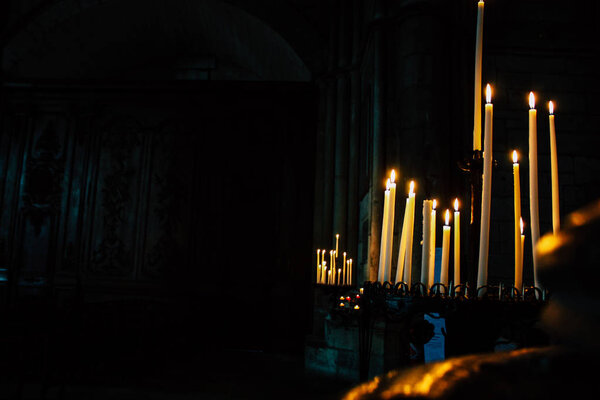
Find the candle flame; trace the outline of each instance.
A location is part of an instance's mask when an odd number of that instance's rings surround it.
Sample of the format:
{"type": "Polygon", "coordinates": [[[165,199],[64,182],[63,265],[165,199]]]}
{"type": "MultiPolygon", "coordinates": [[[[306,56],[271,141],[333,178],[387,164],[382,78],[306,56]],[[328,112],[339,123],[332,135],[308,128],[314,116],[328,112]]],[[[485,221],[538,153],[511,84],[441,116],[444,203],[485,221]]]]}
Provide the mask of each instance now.
{"type": "Polygon", "coordinates": [[[515,165],[518,161],[518,154],[516,150],[514,150],[512,155],[513,163],[515,163],[515,165]]]}
{"type": "Polygon", "coordinates": [[[346,256],[348,254],[345,252],[343,252],[343,255],[346,256]]]}
{"type": "Polygon", "coordinates": [[[520,227],[521,235],[523,235],[524,229],[524,223],[522,217],[520,217],[520,227]]]}
{"type": "Polygon", "coordinates": [[[411,181],[410,184],[409,190],[409,194],[413,194],[414,192],[414,181],[411,181]]]}
{"type": "Polygon", "coordinates": [[[437,200],[435,199],[434,198],[432,205],[432,209],[435,210],[437,204],[437,200]]]}
{"type": "Polygon", "coordinates": [[[449,221],[450,215],[449,209],[446,209],[445,214],[445,225],[449,225],[449,221]]]}
{"type": "Polygon", "coordinates": [[[549,113],[552,115],[554,112],[554,105],[552,101],[549,101],[549,113]]]}
{"type": "Polygon", "coordinates": [[[487,83],[486,90],[486,101],[489,105],[491,102],[491,97],[492,93],[491,86],[488,84],[487,83]]]}
{"type": "Polygon", "coordinates": [[[389,191],[390,189],[390,180],[389,178],[386,182],[386,191],[389,191]]]}
{"type": "Polygon", "coordinates": [[[529,104],[531,109],[535,109],[535,96],[533,92],[530,92],[529,97],[529,104]]]}
{"type": "Polygon", "coordinates": [[[341,235],[337,234],[336,235],[336,239],[339,239],[339,236],[341,235]]]}
{"type": "Polygon", "coordinates": [[[457,197],[454,202],[454,207],[455,211],[457,211],[458,213],[459,209],[459,201],[457,197]]]}
{"type": "Polygon", "coordinates": [[[395,171],[396,170],[392,169],[391,174],[391,179],[390,177],[391,183],[393,183],[395,182],[395,171]]]}

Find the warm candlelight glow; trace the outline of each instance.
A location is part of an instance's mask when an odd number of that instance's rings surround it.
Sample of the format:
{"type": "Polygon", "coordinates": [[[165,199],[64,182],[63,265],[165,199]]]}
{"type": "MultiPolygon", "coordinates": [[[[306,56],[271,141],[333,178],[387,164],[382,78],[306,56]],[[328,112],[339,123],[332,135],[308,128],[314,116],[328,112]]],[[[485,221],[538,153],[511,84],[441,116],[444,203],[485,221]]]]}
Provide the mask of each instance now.
{"type": "Polygon", "coordinates": [[[552,101],[549,101],[549,113],[552,114],[554,113],[554,106],[552,101]]]}
{"type": "Polygon", "coordinates": [[[409,190],[409,194],[413,194],[414,192],[414,181],[411,181],[410,184],[409,190]]]}
{"type": "Polygon", "coordinates": [[[455,211],[459,211],[459,202],[457,197],[454,202],[454,209],[455,211]]]}
{"type": "Polygon", "coordinates": [[[488,84],[487,83],[486,90],[486,101],[489,105],[491,102],[491,97],[492,93],[491,86],[488,84]]]}
{"type": "Polygon", "coordinates": [[[535,97],[533,92],[530,92],[529,97],[529,104],[531,109],[534,109],[535,107],[535,97]]]}
{"type": "Polygon", "coordinates": [[[395,171],[393,168],[391,172],[391,176],[390,180],[392,184],[393,183],[395,182],[395,171]]]}
{"type": "Polygon", "coordinates": [[[516,164],[518,163],[518,154],[516,150],[514,150],[512,155],[513,163],[516,164]]]}
{"type": "Polygon", "coordinates": [[[524,229],[524,223],[522,217],[520,219],[520,227],[521,235],[523,235],[524,229]]]}
{"type": "Polygon", "coordinates": [[[433,199],[432,209],[435,210],[436,208],[437,203],[436,199],[433,199]]]}
{"type": "Polygon", "coordinates": [[[449,220],[450,214],[449,209],[446,209],[445,214],[445,225],[449,225],[449,220]]]}

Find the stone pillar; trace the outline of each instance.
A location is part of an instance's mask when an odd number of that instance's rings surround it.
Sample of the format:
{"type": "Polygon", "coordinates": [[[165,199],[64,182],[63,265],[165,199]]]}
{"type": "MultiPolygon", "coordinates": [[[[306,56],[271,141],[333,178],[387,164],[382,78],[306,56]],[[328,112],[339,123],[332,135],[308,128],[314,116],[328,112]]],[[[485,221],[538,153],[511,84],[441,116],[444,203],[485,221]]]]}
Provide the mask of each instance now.
{"type": "MultiPolygon", "coordinates": [[[[323,205],[322,234],[323,244],[329,244],[333,235],[333,207],[334,185],[334,170],[335,126],[336,94],[335,81],[326,77],[325,83],[326,87],[325,132],[324,131],[323,161],[323,205]]],[[[337,26],[337,18],[336,5],[337,1],[331,1],[331,9],[330,14],[331,18],[329,38],[328,59],[328,68],[330,74],[336,66],[337,26]]]]}
{"type": "MultiPolygon", "coordinates": [[[[340,7],[338,11],[339,18],[338,39],[338,73],[336,79],[337,102],[336,113],[335,167],[334,198],[333,234],[340,233],[340,252],[347,248],[348,186],[348,144],[349,106],[348,73],[346,69],[348,66],[348,37],[347,33],[348,21],[348,2],[342,1],[339,5],[340,7]]],[[[335,245],[335,238],[333,238],[333,245],[335,245]]]]}
{"type": "Polygon", "coordinates": [[[360,93],[360,72],[358,66],[358,60],[360,41],[360,20],[361,12],[359,0],[353,0],[352,21],[352,69],[350,77],[350,112],[349,145],[348,186],[347,243],[348,252],[356,261],[355,265],[359,265],[357,261],[358,254],[359,205],[358,192],[359,135],[360,93]]]}
{"type": "MultiPolygon", "coordinates": [[[[370,184],[371,213],[368,261],[368,270],[364,278],[374,282],[377,278],[379,258],[381,228],[383,212],[383,194],[384,158],[384,138],[385,134],[384,127],[385,120],[384,65],[385,61],[384,46],[384,28],[380,25],[375,27],[373,34],[374,62],[373,91],[373,127],[372,170],[370,184]]],[[[375,14],[375,22],[384,16],[382,0],[377,0],[375,14]]]]}

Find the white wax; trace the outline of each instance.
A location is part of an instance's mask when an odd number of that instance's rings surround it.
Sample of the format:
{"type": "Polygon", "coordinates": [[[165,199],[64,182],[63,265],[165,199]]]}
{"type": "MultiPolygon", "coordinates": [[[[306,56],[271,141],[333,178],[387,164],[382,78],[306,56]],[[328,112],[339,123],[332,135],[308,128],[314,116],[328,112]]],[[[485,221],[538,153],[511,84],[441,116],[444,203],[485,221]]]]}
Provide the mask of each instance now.
{"type": "Polygon", "coordinates": [[[538,262],[535,247],[539,238],[539,215],[538,192],[538,175],[537,168],[538,164],[537,159],[537,114],[535,109],[529,109],[529,168],[530,212],[530,223],[531,239],[533,259],[533,264],[534,286],[540,288],[537,273],[538,262]]]}
{"type": "Polygon", "coordinates": [[[394,227],[395,207],[396,185],[395,183],[390,183],[390,188],[388,209],[387,222],[385,255],[384,262],[384,268],[383,281],[391,281],[391,269],[392,257],[393,241],[394,227]]]}
{"type": "Polygon", "coordinates": [[[478,5],[477,21],[476,34],[475,59],[474,97],[474,117],[473,140],[473,150],[481,150],[481,104],[482,90],[481,86],[482,78],[482,50],[483,28],[484,2],[479,0],[478,5]]]}
{"type": "Polygon", "coordinates": [[[556,139],[554,115],[552,113],[549,117],[551,164],[552,204],[553,233],[557,234],[560,229],[559,193],[558,168],[556,139]]]}
{"type": "Polygon", "coordinates": [[[446,286],[448,285],[449,265],[449,257],[450,237],[451,229],[449,225],[444,225],[443,228],[442,256],[441,263],[440,283],[446,286]]]}
{"type": "Polygon", "coordinates": [[[397,262],[396,277],[395,282],[402,282],[404,278],[403,271],[404,273],[404,268],[406,245],[408,220],[409,208],[409,198],[406,199],[406,201],[402,229],[397,262]]]}
{"type": "Polygon", "coordinates": [[[454,215],[454,276],[453,280],[455,286],[460,284],[460,212],[455,210],[454,215]]]}
{"type": "Polygon", "coordinates": [[[388,217],[389,207],[389,195],[390,193],[388,189],[386,189],[384,195],[384,208],[383,213],[382,228],[380,240],[379,268],[378,273],[378,281],[382,283],[384,282],[385,263],[385,259],[387,240],[388,217]]]}
{"type": "Polygon", "coordinates": [[[423,226],[422,249],[421,277],[421,283],[428,288],[429,278],[429,271],[430,249],[431,233],[430,235],[431,225],[432,200],[423,200],[423,226]]]}
{"type": "Polygon", "coordinates": [[[515,257],[514,262],[515,272],[515,287],[521,287],[517,284],[517,276],[523,271],[520,271],[520,266],[522,257],[521,236],[520,226],[521,212],[520,185],[520,169],[518,163],[513,163],[514,186],[514,237],[515,257]]]}
{"type": "Polygon", "coordinates": [[[430,233],[431,237],[430,242],[430,247],[429,270],[429,279],[428,288],[434,285],[435,269],[435,262],[436,230],[436,211],[437,210],[433,209],[431,215],[431,224],[430,233]]]}
{"type": "MultiPolygon", "coordinates": [[[[488,273],[489,228],[490,222],[491,195],[492,173],[493,151],[492,152],[493,131],[493,104],[486,104],[485,109],[484,153],[484,164],[481,213],[480,245],[479,250],[478,271],[477,288],[487,285],[488,273]]],[[[483,291],[479,293],[482,295],[483,291]]]]}
{"type": "Polygon", "coordinates": [[[411,193],[409,196],[409,211],[407,225],[407,236],[406,243],[405,260],[404,275],[405,281],[410,288],[412,285],[411,274],[412,276],[412,251],[413,243],[414,223],[415,201],[415,194],[411,193]]]}

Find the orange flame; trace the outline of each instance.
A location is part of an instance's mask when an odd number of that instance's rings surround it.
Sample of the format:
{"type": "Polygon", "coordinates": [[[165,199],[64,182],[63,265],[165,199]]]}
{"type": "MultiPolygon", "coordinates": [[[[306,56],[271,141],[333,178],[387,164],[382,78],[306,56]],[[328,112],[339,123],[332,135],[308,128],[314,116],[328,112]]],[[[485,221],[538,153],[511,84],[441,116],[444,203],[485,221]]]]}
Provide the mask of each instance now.
{"type": "Polygon", "coordinates": [[[492,90],[490,85],[488,84],[487,83],[486,90],[486,101],[489,105],[491,102],[492,90]]]}
{"type": "Polygon", "coordinates": [[[391,172],[391,176],[390,180],[392,184],[393,183],[395,182],[395,178],[396,174],[394,169],[393,168],[391,172]]]}
{"type": "Polygon", "coordinates": [[[549,101],[549,113],[552,115],[554,112],[554,105],[552,101],[549,101]]]}
{"type": "Polygon", "coordinates": [[[515,165],[518,161],[518,154],[516,150],[514,150],[512,155],[513,163],[515,163],[515,165]]]}
{"type": "Polygon", "coordinates": [[[449,225],[449,221],[450,215],[449,209],[446,209],[445,214],[445,225],[449,225]]]}
{"type": "Polygon", "coordinates": [[[535,109],[535,96],[533,92],[530,92],[529,97],[529,104],[531,109],[535,109]]]}
{"type": "Polygon", "coordinates": [[[459,211],[459,201],[457,197],[454,202],[454,207],[455,211],[459,211]]]}

